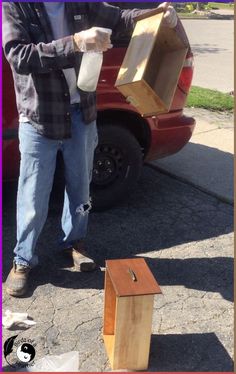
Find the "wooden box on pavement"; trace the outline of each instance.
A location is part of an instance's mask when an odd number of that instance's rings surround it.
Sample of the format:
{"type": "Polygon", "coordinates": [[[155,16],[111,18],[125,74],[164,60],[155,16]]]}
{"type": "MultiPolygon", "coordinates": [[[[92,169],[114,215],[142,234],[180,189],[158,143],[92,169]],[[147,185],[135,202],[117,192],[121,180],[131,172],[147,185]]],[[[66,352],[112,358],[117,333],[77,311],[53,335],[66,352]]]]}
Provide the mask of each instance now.
{"type": "Polygon", "coordinates": [[[185,43],[180,38],[174,29],[162,26],[163,13],[158,8],[142,16],[138,17],[125,57],[120,69],[115,85],[120,92],[125,96],[127,101],[133,105],[144,116],[156,115],[160,113],[168,112],[171,106],[178,81],[188,49],[185,43]]]}
{"type": "Polygon", "coordinates": [[[161,293],[160,288],[148,267],[144,259],[141,258],[137,259],[110,260],[106,261],[105,290],[104,319],[103,335],[105,345],[112,369],[115,370],[120,369],[143,370],[148,368],[152,321],[154,295],[161,293]]]}

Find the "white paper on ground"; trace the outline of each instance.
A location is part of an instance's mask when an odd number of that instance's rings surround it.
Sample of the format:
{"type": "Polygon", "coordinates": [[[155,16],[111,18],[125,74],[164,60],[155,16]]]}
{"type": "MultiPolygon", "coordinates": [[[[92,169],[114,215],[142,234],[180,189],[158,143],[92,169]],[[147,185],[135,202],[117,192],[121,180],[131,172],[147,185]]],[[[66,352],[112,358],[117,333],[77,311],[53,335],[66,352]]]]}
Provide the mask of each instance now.
{"type": "Polygon", "coordinates": [[[35,363],[36,364],[31,367],[27,367],[24,371],[36,372],[78,372],[79,364],[79,352],[75,351],[71,351],[57,356],[49,355],[46,356],[42,358],[35,362],[35,363]]]}
{"type": "Polygon", "coordinates": [[[5,313],[2,318],[2,323],[3,327],[8,328],[12,327],[13,325],[24,324],[30,326],[32,326],[36,324],[36,322],[30,319],[27,318],[29,318],[28,313],[23,313],[11,312],[10,310],[6,310],[5,313]]]}

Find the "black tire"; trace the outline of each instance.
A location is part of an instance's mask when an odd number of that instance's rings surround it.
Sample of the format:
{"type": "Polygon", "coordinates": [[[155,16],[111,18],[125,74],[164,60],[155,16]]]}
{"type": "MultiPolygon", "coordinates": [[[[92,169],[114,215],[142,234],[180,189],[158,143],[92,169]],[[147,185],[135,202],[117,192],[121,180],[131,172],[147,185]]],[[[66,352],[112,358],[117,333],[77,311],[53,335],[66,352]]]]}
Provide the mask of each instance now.
{"type": "Polygon", "coordinates": [[[132,187],[139,177],[141,172],[143,161],[143,157],[141,147],[136,139],[130,131],[118,125],[110,124],[98,126],[99,143],[95,151],[93,175],[91,186],[92,203],[94,211],[103,211],[116,205],[127,196],[132,187]]]}

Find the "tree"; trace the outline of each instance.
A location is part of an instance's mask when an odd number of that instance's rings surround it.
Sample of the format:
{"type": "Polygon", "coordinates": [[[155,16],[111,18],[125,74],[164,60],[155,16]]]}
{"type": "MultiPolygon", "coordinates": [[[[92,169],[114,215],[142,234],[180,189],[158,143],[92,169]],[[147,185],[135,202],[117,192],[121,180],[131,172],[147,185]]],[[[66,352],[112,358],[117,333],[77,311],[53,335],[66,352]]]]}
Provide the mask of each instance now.
{"type": "Polygon", "coordinates": [[[205,6],[209,5],[208,4],[208,2],[197,2],[196,5],[196,9],[199,11],[204,10],[205,6]]]}

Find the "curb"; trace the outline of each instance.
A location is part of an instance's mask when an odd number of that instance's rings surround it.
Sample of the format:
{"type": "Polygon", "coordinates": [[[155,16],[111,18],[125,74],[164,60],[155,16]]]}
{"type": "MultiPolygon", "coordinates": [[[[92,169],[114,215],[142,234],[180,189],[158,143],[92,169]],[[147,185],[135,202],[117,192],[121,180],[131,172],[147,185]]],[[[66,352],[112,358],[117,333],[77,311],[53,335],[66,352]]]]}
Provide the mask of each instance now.
{"type": "Polygon", "coordinates": [[[182,21],[182,19],[187,20],[207,20],[210,18],[206,17],[202,17],[204,16],[200,17],[187,17],[181,16],[179,17],[182,21]]]}
{"type": "Polygon", "coordinates": [[[191,17],[179,16],[180,19],[188,20],[186,19],[193,20],[234,20],[234,14],[232,15],[225,15],[211,14],[207,16],[196,16],[198,17],[190,16],[191,17]]]}

